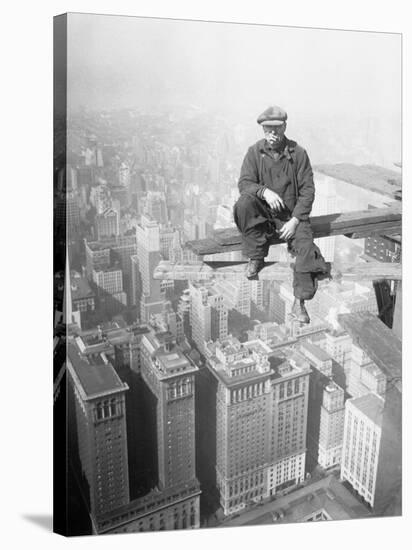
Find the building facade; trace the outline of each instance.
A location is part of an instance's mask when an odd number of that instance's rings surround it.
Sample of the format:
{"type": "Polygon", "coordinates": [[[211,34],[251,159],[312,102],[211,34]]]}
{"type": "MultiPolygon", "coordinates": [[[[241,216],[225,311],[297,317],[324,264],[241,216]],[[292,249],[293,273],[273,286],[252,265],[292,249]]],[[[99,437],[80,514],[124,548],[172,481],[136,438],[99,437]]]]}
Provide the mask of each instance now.
{"type": "Polygon", "coordinates": [[[370,393],[359,397],[346,400],[341,474],[341,479],[348,481],[361,497],[372,507],[374,506],[378,461],[381,439],[381,434],[384,400],[375,394],[370,393]]]}

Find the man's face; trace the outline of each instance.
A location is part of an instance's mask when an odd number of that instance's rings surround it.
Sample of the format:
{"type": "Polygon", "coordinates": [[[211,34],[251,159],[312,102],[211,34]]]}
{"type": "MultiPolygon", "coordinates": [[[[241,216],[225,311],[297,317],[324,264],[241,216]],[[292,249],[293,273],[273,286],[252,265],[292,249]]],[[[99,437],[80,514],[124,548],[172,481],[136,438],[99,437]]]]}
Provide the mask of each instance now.
{"type": "Polygon", "coordinates": [[[285,133],[286,123],[279,125],[262,125],[265,138],[269,145],[274,146],[281,142],[285,133]]]}

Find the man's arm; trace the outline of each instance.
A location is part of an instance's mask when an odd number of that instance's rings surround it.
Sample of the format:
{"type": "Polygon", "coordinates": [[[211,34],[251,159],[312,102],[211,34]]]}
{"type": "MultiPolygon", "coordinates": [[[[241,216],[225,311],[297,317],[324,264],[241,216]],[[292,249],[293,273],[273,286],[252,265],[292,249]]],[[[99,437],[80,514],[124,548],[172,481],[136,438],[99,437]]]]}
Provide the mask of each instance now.
{"type": "Polygon", "coordinates": [[[247,193],[255,195],[262,199],[262,192],[264,191],[264,187],[259,180],[259,172],[255,155],[252,147],[250,147],[244,159],[242,164],[238,186],[240,193],[247,193]]]}
{"type": "Polygon", "coordinates": [[[301,153],[296,155],[297,169],[297,179],[298,193],[297,202],[291,215],[300,221],[307,220],[311,212],[313,203],[315,198],[315,189],[312,169],[309,158],[305,150],[303,148],[301,153]]]}

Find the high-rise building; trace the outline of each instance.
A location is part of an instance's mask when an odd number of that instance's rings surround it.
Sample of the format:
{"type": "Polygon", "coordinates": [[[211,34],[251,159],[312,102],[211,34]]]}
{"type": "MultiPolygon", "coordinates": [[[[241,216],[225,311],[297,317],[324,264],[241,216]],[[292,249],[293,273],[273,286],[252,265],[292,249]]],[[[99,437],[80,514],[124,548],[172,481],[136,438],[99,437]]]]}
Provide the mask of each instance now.
{"type": "Polygon", "coordinates": [[[339,327],[337,330],[326,331],[322,334],[322,338],[317,339],[316,343],[318,347],[324,349],[329,356],[346,370],[350,365],[350,358],[352,345],[352,341],[350,335],[339,327]]]}
{"type": "Polygon", "coordinates": [[[127,303],[127,296],[123,289],[123,279],[122,270],[114,267],[99,271],[93,270],[93,281],[97,288],[100,304],[108,315],[113,315],[119,312],[127,303]]]}
{"type": "Polygon", "coordinates": [[[372,392],[383,397],[384,397],[386,388],[386,377],[380,369],[360,347],[352,342],[351,353],[350,366],[348,370],[348,382],[347,389],[349,394],[353,397],[358,397],[372,392]]]}
{"type": "Polygon", "coordinates": [[[160,228],[158,222],[145,216],[142,216],[141,223],[136,226],[137,250],[138,269],[140,276],[141,291],[140,300],[140,320],[147,321],[152,313],[159,313],[162,311],[165,298],[164,294],[161,289],[161,281],[153,279],[153,272],[161,260],[160,251],[160,228]]]}
{"type": "Polygon", "coordinates": [[[341,480],[347,480],[358,493],[373,507],[374,503],[379,453],[381,442],[382,416],[384,404],[384,399],[374,394],[370,393],[357,398],[347,399],[345,409],[344,436],[343,443],[341,473],[341,480]]]}
{"type": "Polygon", "coordinates": [[[100,180],[99,184],[95,186],[91,187],[90,194],[90,202],[95,208],[99,215],[112,206],[112,201],[110,197],[110,193],[109,189],[105,180],[100,180]]]}
{"type": "Polygon", "coordinates": [[[217,292],[222,295],[224,304],[228,310],[234,309],[243,315],[250,317],[251,309],[251,282],[244,278],[239,279],[225,279],[217,280],[213,285],[217,292]]]}
{"type": "Polygon", "coordinates": [[[251,281],[250,287],[251,295],[251,299],[252,301],[258,309],[263,310],[264,308],[264,294],[263,290],[264,282],[262,281],[251,281]]]}
{"type": "Polygon", "coordinates": [[[81,467],[88,484],[92,520],[121,506],[129,503],[129,490],[125,398],[125,393],[128,389],[128,385],[122,382],[110,364],[92,364],[82,357],[76,345],[72,343],[68,346],[67,364],[70,382],[74,391],[78,444],[81,467]]]}
{"type": "Polygon", "coordinates": [[[286,303],[284,298],[280,294],[280,284],[275,281],[271,281],[269,287],[269,307],[268,312],[270,316],[276,323],[280,324],[284,324],[286,320],[286,303]]]}
{"type": "Polygon", "coordinates": [[[148,217],[156,221],[160,225],[166,225],[168,222],[168,216],[165,193],[157,191],[148,191],[146,199],[146,213],[148,217]]]}
{"type": "Polygon", "coordinates": [[[345,405],[344,402],[344,390],[334,382],[330,381],[323,391],[323,396],[321,409],[320,422],[318,464],[324,468],[328,468],[340,464],[341,460],[344,426],[345,405]]]}
{"type": "Polygon", "coordinates": [[[179,243],[180,238],[179,233],[176,229],[171,226],[165,226],[160,228],[160,254],[164,260],[170,260],[170,252],[175,245],[175,243],[179,243]]]}
{"type": "Polygon", "coordinates": [[[198,369],[182,352],[175,342],[173,336],[169,333],[162,332],[158,333],[151,332],[142,336],[141,349],[141,371],[143,379],[156,398],[157,452],[159,484],[160,491],[166,489],[196,480],[195,465],[195,380],[194,376],[198,369]]]}
{"type": "Polygon", "coordinates": [[[112,208],[108,208],[101,213],[96,215],[95,221],[96,223],[96,227],[97,241],[108,237],[114,237],[119,235],[119,212],[112,208]]]}
{"type": "Polygon", "coordinates": [[[138,255],[132,255],[131,258],[131,305],[139,305],[141,300],[142,292],[141,275],[140,275],[138,255]]]}
{"type": "Polygon", "coordinates": [[[276,365],[271,379],[272,391],[272,413],[271,417],[269,466],[267,470],[267,483],[268,495],[273,495],[304,481],[305,472],[307,427],[310,366],[304,356],[292,348],[285,348],[276,354],[276,365]]]}
{"type": "Polygon", "coordinates": [[[273,354],[272,349],[260,339],[241,344],[235,337],[230,337],[207,345],[207,367],[217,380],[216,401],[216,473],[221,505],[226,515],[243,509],[250,503],[259,501],[303,481],[305,472],[306,428],[309,367],[303,356],[290,348],[277,353],[276,358],[269,359],[273,354]]]}
{"type": "Polygon", "coordinates": [[[189,282],[190,300],[190,319],[192,338],[201,353],[205,353],[206,349],[206,343],[210,341],[214,341],[218,339],[226,338],[228,327],[228,313],[227,308],[224,303],[223,296],[214,289],[211,283],[204,284],[189,282]]]}
{"type": "Polygon", "coordinates": [[[93,533],[114,533],[195,528],[199,527],[199,507],[200,489],[195,474],[194,374],[197,369],[181,352],[170,333],[164,332],[162,326],[134,325],[125,329],[113,328],[84,331],[69,346],[69,372],[74,394],[78,447],[81,467],[88,482],[86,500],[90,500],[93,533]],[[136,381],[130,387],[121,381],[116,371],[129,378],[128,368],[141,380],[141,375],[156,399],[156,418],[153,425],[157,442],[155,460],[158,464],[158,484],[140,497],[130,500],[129,490],[134,476],[128,477],[128,466],[135,468],[134,449],[128,449],[127,438],[132,447],[146,444],[140,431],[136,433],[136,425],[153,421],[149,409],[132,408],[126,412],[133,421],[126,432],[125,408],[137,399],[134,393],[126,404],[124,394],[136,391],[136,381]],[[136,412],[144,415],[139,420],[133,417],[136,412]]]}
{"type": "Polygon", "coordinates": [[[120,235],[114,239],[109,240],[112,261],[117,262],[122,271],[123,281],[123,289],[127,295],[127,301],[128,305],[132,305],[133,288],[132,283],[132,256],[137,254],[137,247],[136,236],[133,231],[131,234],[124,235],[120,235]]]}
{"type": "Polygon", "coordinates": [[[89,243],[85,238],[84,242],[86,257],[86,270],[87,276],[89,280],[93,280],[93,270],[97,271],[107,269],[110,265],[111,261],[110,256],[110,248],[107,244],[94,241],[89,243]]]}
{"type": "Polygon", "coordinates": [[[233,513],[245,507],[248,502],[257,501],[266,496],[266,467],[268,460],[269,449],[268,434],[271,404],[270,365],[268,359],[269,348],[259,341],[261,352],[252,349],[253,343],[241,344],[232,336],[207,345],[207,364],[210,371],[217,379],[216,458],[216,473],[221,505],[225,514],[233,513]]]}

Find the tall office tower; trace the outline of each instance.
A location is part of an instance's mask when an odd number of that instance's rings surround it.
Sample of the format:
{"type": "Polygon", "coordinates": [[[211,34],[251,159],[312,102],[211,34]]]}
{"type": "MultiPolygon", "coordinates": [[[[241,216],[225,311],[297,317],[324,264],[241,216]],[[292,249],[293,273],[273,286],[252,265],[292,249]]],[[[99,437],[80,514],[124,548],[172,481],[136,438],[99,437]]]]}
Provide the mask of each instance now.
{"type": "Polygon", "coordinates": [[[96,229],[97,241],[108,237],[114,237],[119,235],[119,212],[112,208],[108,208],[101,213],[96,215],[95,221],[96,225],[96,229]]]}
{"type": "Polygon", "coordinates": [[[250,502],[257,501],[266,496],[266,467],[268,460],[269,444],[267,435],[270,421],[271,401],[270,367],[268,356],[271,350],[262,342],[258,341],[241,344],[236,338],[230,337],[207,345],[207,367],[217,380],[216,415],[216,466],[217,486],[220,493],[220,502],[225,514],[230,514],[242,509],[250,502]]]}
{"type": "Polygon", "coordinates": [[[156,221],[160,225],[166,225],[168,222],[168,216],[165,193],[157,191],[148,191],[146,199],[146,206],[145,211],[148,217],[156,221]]]}
{"type": "Polygon", "coordinates": [[[107,269],[110,265],[111,261],[110,254],[110,248],[107,244],[101,243],[94,241],[89,243],[85,238],[84,242],[86,257],[86,270],[87,276],[89,280],[93,280],[93,271],[98,271],[107,269]]]}
{"type": "Polygon", "coordinates": [[[199,493],[195,470],[195,374],[198,369],[182,352],[171,337],[170,333],[160,332],[151,332],[143,335],[141,342],[141,371],[143,379],[157,400],[156,409],[158,476],[158,486],[161,491],[167,491],[172,488],[180,488],[184,492],[188,486],[193,486],[193,497],[190,506],[181,510],[181,517],[177,520],[185,527],[199,527],[199,493]]]}
{"type": "Polygon", "coordinates": [[[179,233],[174,227],[170,226],[165,226],[160,228],[160,254],[164,260],[170,260],[170,252],[174,246],[176,242],[179,243],[179,233]]]}
{"type": "Polygon", "coordinates": [[[153,273],[155,268],[159,263],[161,259],[160,252],[160,231],[159,224],[146,216],[142,216],[141,223],[136,225],[137,251],[138,265],[141,283],[140,316],[141,321],[147,321],[152,313],[159,313],[162,311],[164,302],[164,294],[161,290],[161,281],[153,279],[153,273]]]}
{"type": "Polygon", "coordinates": [[[112,206],[112,201],[110,197],[110,193],[109,189],[105,180],[100,180],[100,183],[96,186],[92,187],[90,191],[90,202],[95,208],[98,214],[100,214],[112,206]]]}
{"type": "Polygon", "coordinates": [[[190,300],[190,319],[192,338],[201,353],[204,354],[206,350],[206,343],[227,337],[228,325],[228,311],[226,306],[224,305],[223,296],[214,289],[211,283],[205,284],[189,282],[190,300]]]}
{"type": "Polygon", "coordinates": [[[224,304],[229,311],[233,309],[244,315],[250,317],[251,307],[251,282],[244,278],[231,280],[225,279],[217,280],[213,285],[217,292],[222,295],[224,304]]]}
{"type": "Polygon", "coordinates": [[[132,297],[133,293],[132,280],[132,262],[131,257],[137,253],[137,247],[136,236],[133,231],[131,234],[120,235],[115,238],[108,241],[110,243],[111,257],[112,261],[117,262],[123,273],[123,288],[127,295],[128,305],[132,305],[132,297]]]}
{"type": "Polygon", "coordinates": [[[188,341],[191,341],[192,337],[192,329],[190,319],[191,302],[190,293],[190,289],[185,289],[180,297],[178,305],[177,310],[182,320],[183,324],[183,328],[184,334],[188,341]]]}
{"type": "Polygon", "coordinates": [[[250,287],[251,295],[251,299],[252,301],[259,310],[264,310],[264,306],[263,285],[264,285],[263,281],[251,281],[250,287]]]}
{"type": "Polygon", "coordinates": [[[138,255],[132,255],[130,259],[131,259],[131,305],[135,306],[140,304],[142,293],[141,275],[140,275],[138,255]]]}
{"type": "Polygon", "coordinates": [[[310,366],[304,356],[292,348],[285,348],[276,353],[276,365],[271,379],[272,393],[272,402],[271,425],[269,435],[270,441],[269,466],[267,470],[267,491],[270,496],[304,480],[305,472],[307,425],[310,366]]]}
{"type": "Polygon", "coordinates": [[[111,365],[90,363],[82,356],[74,343],[70,343],[68,347],[67,364],[69,378],[74,394],[79,456],[82,470],[88,484],[91,516],[93,523],[100,516],[129,503],[129,489],[125,399],[125,393],[128,389],[127,384],[123,383],[111,365]]]}
{"type": "Polygon", "coordinates": [[[311,371],[309,382],[308,422],[307,427],[307,457],[306,468],[308,472],[312,472],[319,462],[321,423],[321,413],[324,391],[331,379],[332,373],[332,359],[325,351],[313,343],[302,341],[299,345],[298,349],[307,360],[309,364],[311,371]]]}
{"type": "MultiPolygon", "coordinates": [[[[329,177],[317,172],[314,175],[316,183],[316,195],[311,214],[313,216],[325,215],[335,213],[339,211],[337,204],[337,197],[332,184],[328,181],[329,177]]],[[[334,258],[336,237],[332,237],[317,238],[315,242],[319,247],[326,261],[333,262],[334,258]]]]}
{"type": "Polygon", "coordinates": [[[125,187],[129,187],[130,183],[131,176],[130,173],[130,168],[126,163],[122,162],[119,167],[118,172],[118,179],[119,185],[125,187]]]}
{"type": "Polygon", "coordinates": [[[123,281],[122,270],[114,267],[99,271],[93,270],[93,282],[96,284],[101,307],[103,307],[105,312],[110,316],[114,315],[123,309],[123,308],[127,303],[127,296],[123,289],[123,281]]]}
{"type": "Polygon", "coordinates": [[[329,331],[323,333],[322,338],[317,340],[316,343],[320,348],[324,349],[329,356],[341,366],[342,366],[345,371],[350,369],[350,360],[352,345],[352,340],[349,334],[340,327],[338,329],[329,331]]]}
{"type": "Polygon", "coordinates": [[[270,317],[274,321],[279,324],[284,324],[286,320],[286,303],[284,298],[280,294],[280,284],[276,281],[270,281],[269,288],[269,308],[268,312],[270,317]]]}
{"type": "Polygon", "coordinates": [[[320,347],[310,342],[302,341],[299,346],[299,350],[306,358],[311,366],[317,370],[322,374],[327,377],[332,377],[332,360],[331,356],[327,353],[320,347]]]}
{"type": "Polygon", "coordinates": [[[358,493],[373,507],[374,503],[379,454],[381,442],[381,435],[384,400],[375,394],[372,393],[346,400],[345,412],[344,433],[341,469],[341,480],[347,480],[358,493]]]}
{"type": "Polygon", "coordinates": [[[343,440],[345,408],[344,397],[344,390],[334,382],[330,381],[323,391],[323,395],[320,419],[319,445],[318,460],[320,466],[327,468],[340,464],[341,460],[343,440]]]}
{"type": "Polygon", "coordinates": [[[195,240],[202,239],[206,237],[207,229],[206,221],[201,219],[197,216],[193,216],[189,219],[186,215],[183,223],[184,231],[184,235],[186,240],[195,240]]]}
{"type": "Polygon", "coordinates": [[[155,329],[156,332],[168,332],[172,334],[177,344],[181,344],[184,339],[183,320],[180,314],[175,312],[170,302],[165,302],[164,310],[160,313],[154,314],[151,315],[149,321],[150,326],[155,329]]]}
{"type": "Polygon", "coordinates": [[[372,392],[383,397],[384,397],[386,389],[386,377],[379,368],[361,348],[352,342],[350,366],[348,370],[348,384],[347,389],[349,394],[353,397],[358,397],[372,392]]]}

